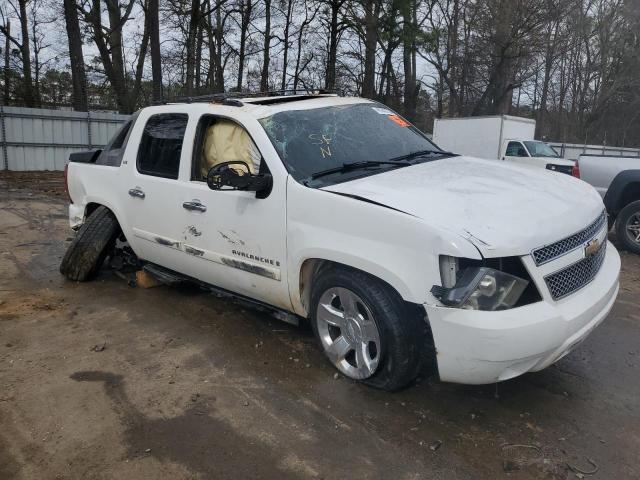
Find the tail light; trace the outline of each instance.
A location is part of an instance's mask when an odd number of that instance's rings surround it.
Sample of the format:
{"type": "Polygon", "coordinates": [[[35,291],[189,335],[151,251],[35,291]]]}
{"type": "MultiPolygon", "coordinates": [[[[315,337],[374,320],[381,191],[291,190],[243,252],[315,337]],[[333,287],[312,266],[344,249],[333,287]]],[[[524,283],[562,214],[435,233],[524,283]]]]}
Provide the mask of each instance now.
{"type": "Polygon", "coordinates": [[[580,177],[580,172],[579,163],[577,159],[573,167],[572,168],[571,175],[579,179],[580,177]]]}
{"type": "Polygon", "coordinates": [[[70,203],[74,203],[71,197],[69,192],[68,181],[68,171],[69,165],[68,162],[65,166],[64,171],[64,180],[65,192],[70,203]]]}

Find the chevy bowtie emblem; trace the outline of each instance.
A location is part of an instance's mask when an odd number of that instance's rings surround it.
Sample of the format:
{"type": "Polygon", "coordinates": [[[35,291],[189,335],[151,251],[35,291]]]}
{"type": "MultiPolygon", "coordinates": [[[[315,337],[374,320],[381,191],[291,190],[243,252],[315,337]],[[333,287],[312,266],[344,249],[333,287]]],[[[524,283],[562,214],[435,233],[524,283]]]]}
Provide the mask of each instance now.
{"type": "Polygon", "coordinates": [[[599,250],[600,246],[600,242],[599,239],[595,238],[591,240],[585,245],[584,251],[585,253],[585,257],[588,258],[595,256],[599,250]]]}

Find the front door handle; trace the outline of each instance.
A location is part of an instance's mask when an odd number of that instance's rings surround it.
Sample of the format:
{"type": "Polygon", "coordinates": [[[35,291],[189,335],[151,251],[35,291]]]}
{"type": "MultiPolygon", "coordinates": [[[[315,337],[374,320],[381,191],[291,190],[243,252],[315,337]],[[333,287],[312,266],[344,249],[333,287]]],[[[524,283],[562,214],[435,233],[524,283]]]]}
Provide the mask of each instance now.
{"type": "Polygon", "coordinates": [[[133,188],[128,191],[129,195],[133,197],[144,198],[145,198],[145,194],[140,188],[136,187],[137,188],[133,188]]]}
{"type": "Polygon", "coordinates": [[[191,200],[193,201],[183,203],[183,208],[188,209],[186,210],[204,212],[206,211],[206,206],[202,204],[197,200],[191,200]]]}

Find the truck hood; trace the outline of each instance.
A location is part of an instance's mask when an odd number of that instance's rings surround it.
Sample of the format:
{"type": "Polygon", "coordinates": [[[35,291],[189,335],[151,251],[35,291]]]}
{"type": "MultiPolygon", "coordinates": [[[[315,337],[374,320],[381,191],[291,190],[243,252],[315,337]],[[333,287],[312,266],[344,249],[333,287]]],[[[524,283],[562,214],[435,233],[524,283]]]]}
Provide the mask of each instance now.
{"type": "Polygon", "coordinates": [[[471,241],[485,257],[524,255],[536,248],[559,240],[580,230],[596,219],[603,209],[602,199],[591,186],[570,176],[541,169],[526,169],[494,161],[465,157],[452,157],[398,169],[335,185],[324,187],[323,190],[353,197],[383,205],[417,217],[433,227],[455,233],[471,241]]]}

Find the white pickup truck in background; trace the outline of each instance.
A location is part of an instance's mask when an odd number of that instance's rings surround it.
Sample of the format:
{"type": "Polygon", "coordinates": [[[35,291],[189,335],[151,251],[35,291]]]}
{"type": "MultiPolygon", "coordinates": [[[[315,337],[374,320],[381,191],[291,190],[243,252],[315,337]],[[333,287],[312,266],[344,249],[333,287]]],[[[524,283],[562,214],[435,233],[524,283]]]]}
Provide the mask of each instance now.
{"type": "Polygon", "coordinates": [[[579,158],[573,173],[577,177],[590,184],[599,192],[603,199],[609,216],[609,225],[615,225],[617,238],[626,250],[640,254],[640,157],[622,156],[588,155],[583,154],[579,158]]]}
{"type": "Polygon", "coordinates": [[[570,174],[574,165],[573,161],[561,158],[550,146],[543,142],[534,140],[535,128],[536,124],[535,120],[507,115],[489,116],[458,118],[435,119],[434,123],[433,138],[434,143],[443,149],[460,154],[480,158],[507,161],[520,165],[546,169],[563,173],[570,174]]]}
{"type": "Polygon", "coordinates": [[[67,170],[70,223],[77,233],[61,263],[60,271],[72,281],[86,281],[96,274],[105,258],[131,251],[140,263],[180,276],[284,314],[309,321],[325,356],[345,376],[388,391],[411,383],[426,363],[436,366],[440,380],[472,384],[493,383],[545,368],[564,356],[605,319],[617,296],[620,258],[608,239],[603,201],[591,186],[565,175],[450,154],[436,147],[423,133],[388,108],[370,100],[329,95],[302,95],[253,98],[210,97],[206,101],[149,107],[138,112],[103,151],[72,154],[67,170]]]}

